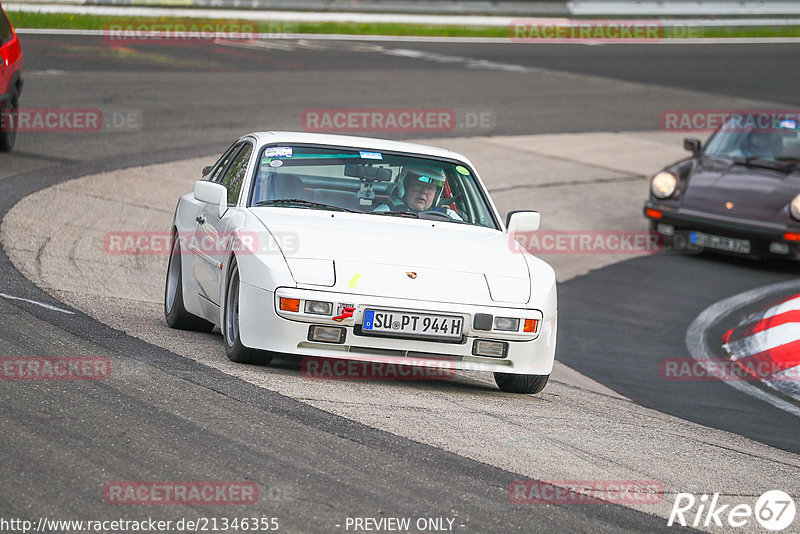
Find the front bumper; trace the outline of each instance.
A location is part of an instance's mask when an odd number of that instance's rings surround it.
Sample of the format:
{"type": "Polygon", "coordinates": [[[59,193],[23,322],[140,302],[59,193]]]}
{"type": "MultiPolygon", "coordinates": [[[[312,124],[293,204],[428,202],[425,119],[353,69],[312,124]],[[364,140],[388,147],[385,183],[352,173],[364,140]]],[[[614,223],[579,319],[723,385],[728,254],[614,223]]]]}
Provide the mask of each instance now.
{"type": "Polygon", "coordinates": [[[248,347],[288,354],[374,362],[390,362],[411,361],[416,366],[542,375],[549,375],[552,370],[555,353],[557,322],[557,310],[538,310],[446,304],[413,300],[357,295],[293,288],[279,288],[275,293],[242,282],[240,288],[240,334],[242,343],[248,347]],[[457,342],[443,342],[415,339],[381,337],[359,334],[363,311],[369,307],[464,316],[463,338],[457,342]],[[310,318],[301,314],[292,318],[276,308],[276,297],[286,297],[352,304],[356,308],[352,317],[338,322],[329,317],[310,318]],[[472,316],[476,313],[490,313],[496,316],[520,316],[539,317],[541,322],[536,334],[485,332],[472,329],[472,316]],[[312,324],[345,328],[345,336],[342,344],[309,342],[309,328],[312,324]],[[497,358],[472,355],[475,339],[507,342],[508,346],[505,357],[497,358]]]}
{"type": "MultiPolygon", "coordinates": [[[[738,218],[725,215],[684,208],[668,207],[648,200],[644,207],[644,213],[658,232],[658,224],[674,227],[674,236],[664,235],[669,239],[674,240],[675,236],[682,237],[688,243],[688,234],[694,230],[715,236],[748,240],[751,245],[750,253],[746,254],[709,248],[715,252],[741,256],[758,257],[767,257],[800,260],[800,241],[784,239],[787,233],[800,233],[800,222],[796,227],[774,222],[738,218]],[[786,253],[775,253],[773,244],[783,244],[786,248],[786,253]],[[659,218],[651,217],[647,210],[657,210],[663,215],[659,218]]],[[[701,248],[688,244],[687,252],[698,252],[701,248]]]]}

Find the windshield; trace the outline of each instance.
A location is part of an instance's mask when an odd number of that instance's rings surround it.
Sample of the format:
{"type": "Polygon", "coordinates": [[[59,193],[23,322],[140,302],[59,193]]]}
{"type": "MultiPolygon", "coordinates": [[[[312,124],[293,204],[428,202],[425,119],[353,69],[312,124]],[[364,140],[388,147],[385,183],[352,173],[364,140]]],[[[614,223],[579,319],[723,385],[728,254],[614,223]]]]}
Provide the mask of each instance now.
{"type": "Polygon", "coordinates": [[[283,145],[265,147],[260,155],[250,197],[249,206],[273,206],[357,212],[374,215],[432,219],[494,228],[498,228],[483,191],[470,170],[462,164],[407,155],[396,155],[367,150],[344,149],[312,146],[283,145]]]}
{"type": "Polygon", "coordinates": [[[766,124],[759,120],[760,116],[754,115],[740,115],[734,120],[729,119],[712,137],[708,142],[703,154],[714,155],[747,160],[786,161],[797,160],[800,156],[800,133],[797,120],[777,117],[766,124]]]}

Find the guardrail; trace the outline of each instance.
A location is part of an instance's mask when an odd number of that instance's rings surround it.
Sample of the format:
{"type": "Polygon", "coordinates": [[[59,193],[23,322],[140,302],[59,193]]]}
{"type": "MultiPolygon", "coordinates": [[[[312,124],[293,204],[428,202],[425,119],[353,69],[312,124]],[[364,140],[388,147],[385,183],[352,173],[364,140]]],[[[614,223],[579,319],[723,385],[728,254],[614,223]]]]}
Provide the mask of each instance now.
{"type": "Polygon", "coordinates": [[[288,11],[362,13],[382,13],[513,16],[528,17],[663,17],[690,18],[714,16],[735,17],[795,16],[800,15],[800,3],[796,0],[691,0],[664,1],[660,0],[306,0],[293,0],[290,4],[284,0],[14,0],[13,4],[26,4],[155,7],[258,10],[263,11],[288,11]]]}

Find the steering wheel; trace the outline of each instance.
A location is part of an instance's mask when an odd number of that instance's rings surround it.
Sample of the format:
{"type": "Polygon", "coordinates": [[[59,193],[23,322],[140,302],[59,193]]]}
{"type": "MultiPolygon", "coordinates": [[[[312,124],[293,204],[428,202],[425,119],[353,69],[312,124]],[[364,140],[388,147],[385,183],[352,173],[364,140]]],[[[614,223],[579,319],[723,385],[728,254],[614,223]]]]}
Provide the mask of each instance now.
{"type": "Polygon", "coordinates": [[[441,208],[442,207],[448,204],[450,204],[457,200],[460,200],[463,195],[462,193],[458,193],[458,194],[452,196],[444,199],[441,199],[434,208],[435,209],[441,208]]]}

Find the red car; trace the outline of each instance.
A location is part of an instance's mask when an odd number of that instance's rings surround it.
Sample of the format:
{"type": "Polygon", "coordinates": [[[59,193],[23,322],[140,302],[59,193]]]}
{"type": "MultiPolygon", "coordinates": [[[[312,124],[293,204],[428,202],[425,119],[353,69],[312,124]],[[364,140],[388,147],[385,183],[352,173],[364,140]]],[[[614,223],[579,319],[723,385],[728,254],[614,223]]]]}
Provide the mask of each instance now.
{"type": "Polygon", "coordinates": [[[15,143],[17,130],[16,123],[16,115],[18,108],[18,100],[23,87],[22,72],[23,56],[19,41],[8,18],[0,5],[0,152],[9,152],[15,143]]]}

